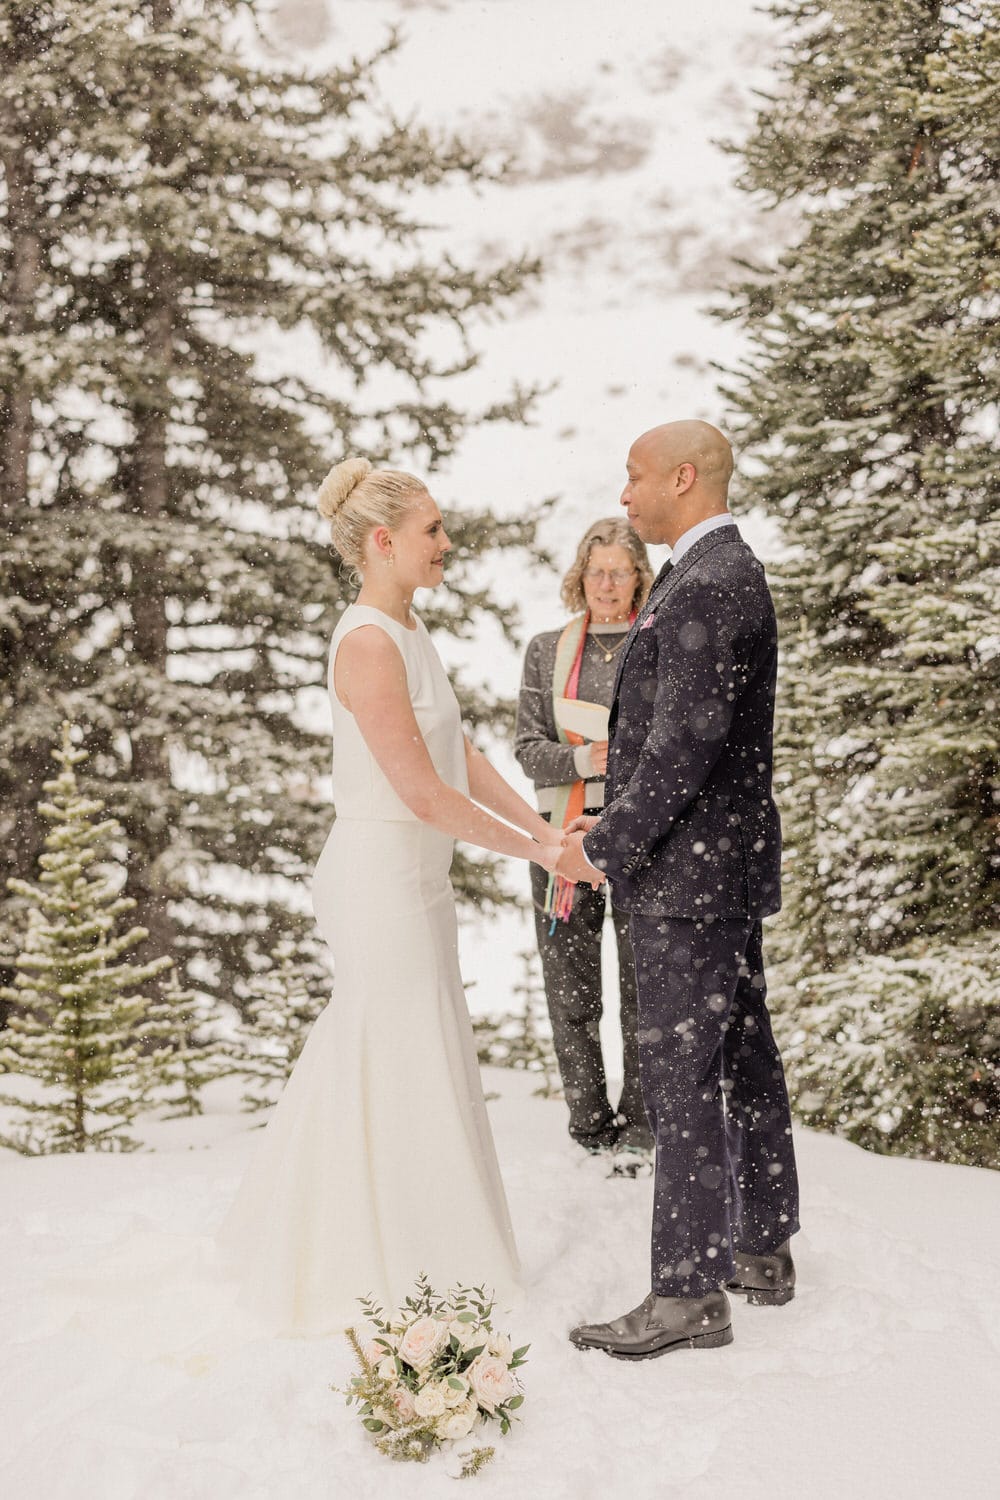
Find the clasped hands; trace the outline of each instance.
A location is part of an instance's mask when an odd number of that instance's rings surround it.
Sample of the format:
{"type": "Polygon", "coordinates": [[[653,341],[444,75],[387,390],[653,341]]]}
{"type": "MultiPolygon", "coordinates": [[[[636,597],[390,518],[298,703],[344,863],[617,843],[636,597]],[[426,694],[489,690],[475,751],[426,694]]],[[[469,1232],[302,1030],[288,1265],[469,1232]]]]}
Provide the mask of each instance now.
{"type": "Polygon", "coordinates": [[[565,829],[551,832],[558,835],[543,845],[539,861],[550,873],[558,874],[571,881],[588,883],[595,891],[604,882],[604,878],[587,859],[582,847],[584,835],[597,824],[598,818],[591,816],[580,816],[570,822],[565,829]]]}

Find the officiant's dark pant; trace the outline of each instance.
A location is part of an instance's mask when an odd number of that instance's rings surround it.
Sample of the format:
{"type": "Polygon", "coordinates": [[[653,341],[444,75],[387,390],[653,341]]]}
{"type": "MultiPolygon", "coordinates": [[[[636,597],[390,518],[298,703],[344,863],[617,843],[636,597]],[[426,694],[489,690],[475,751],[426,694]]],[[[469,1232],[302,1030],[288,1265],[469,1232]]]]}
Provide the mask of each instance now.
{"type": "Polygon", "coordinates": [[[610,1103],[599,1030],[603,1009],[601,948],[606,916],[606,887],[595,892],[588,884],[577,884],[570,921],[553,923],[543,909],[548,877],[544,869],[534,863],[530,866],[536,931],[553,1039],[564,1093],[569,1109],[569,1130],[573,1139],[586,1146],[612,1143],[617,1132],[616,1115],[627,1123],[644,1122],[645,1112],[639,1081],[635,969],[629,937],[629,914],[611,908],[619,961],[620,1017],[623,1043],[623,1086],[617,1109],[610,1103]]]}
{"type": "Polygon", "coordinates": [[[767,1012],[760,923],[747,920],[693,920],[648,916],[632,911],[630,927],[638,980],[639,1067],[644,1100],[656,1143],[652,1245],[652,1290],[661,1296],[701,1296],[732,1278],[734,1248],[753,1254],[769,1251],[798,1229],[798,1195],[789,1106],[782,1064],[767,1012]]]}

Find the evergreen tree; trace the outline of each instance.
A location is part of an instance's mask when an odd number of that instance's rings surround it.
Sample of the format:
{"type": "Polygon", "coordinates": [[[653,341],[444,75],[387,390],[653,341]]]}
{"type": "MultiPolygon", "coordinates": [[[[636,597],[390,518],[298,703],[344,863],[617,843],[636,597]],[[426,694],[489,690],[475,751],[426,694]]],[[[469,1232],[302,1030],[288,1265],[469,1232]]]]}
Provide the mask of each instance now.
{"type": "MultiPolygon", "coordinates": [[[[4,875],[30,876],[44,833],[33,813],[50,769],[49,750],[59,739],[59,713],[45,689],[65,673],[75,640],[67,620],[66,584],[75,562],[62,547],[39,570],[21,543],[30,476],[37,487],[40,473],[30,466],[44,456],[50,489],[61,471],[51,403],[64,377],[64,335],[57,330],[56,282],[51,265],[63,230],[59,217],[61,171],[57,162],[62,102],[52,90],[24,92],[20,83],[42,66],[57,7],[42,0],[34,4],[0,3],[0,414],[0,743],[0,886],[4,875]]],[[[0,921],[0,976],[12,977],[10,937],[17,910],[11,910],[9,921],[0,921]]]]}
{"type": "Polygon", "coordinates": [[[793,1094],[805,1116],[883,1149],[1000,1165],[1000,983],[998,817],[1000,798],[1000,623],[1000,485],[995,456],[1000,387],[995,338],[1000,312],[1000,83],[996,4],[892,0],[812,0],[775,8],[790,28],[774,97],[766,102],[745,152],[745,187],[801,209],[801,234],[774,265],[750,268],[734,299],[752,350],[729,393],[742,414],[743,442],[756,460],[746,496],[779,516],[794,553],[777,580],[783,639],[777,782],[787,836],[788,900],[776,933],[787,964],[775,998],[783,1017],[793,1094]]]}
{"type": "MultiPolygon", "coordinates": [[[[350,450],[431,470],[450,454],[469,421],[520,418],[523,392],[482,412],[464,412],[447,397],[447,381],[475,362],[467,337],[473,322],[518,292],[534,268],[526,262],[463,266],[439,249],[409,204],[415,192],[484,176],[490,168],[459,141],[399,123],[376,93],[377,58],[318,75],[257,65],[240,35],[237,0],[84,0],[26,5],[0,0],[0,156],[6,191],[0,241],[5,288],[18,282],[21,312],[0,331],[0,389],[11,443],[34,445],[3,493],[9,543],[0,562],[8,605],[0,613],[0,656],[7,666],[0,709],[0,847],[12,873],[24,875],[40,839],[23,791],[30,758],[55,740],[62,715],[92,725],[95,772],[115,784],[141,920],[203,990],[244,1008],[275,940],[300,929],[288,888],[311,870],[329,826],[327,734],[303,708],[325,681],[327,643],[346,594],[312,502],[326,468],[350,450]]],[[[513,617],[473,584],[474,548],[531,544],[533,522],[496,523],[486,513],[457,518],[448,593],[423,610],[428,623],[462,634],[485,609],[511,631],[513,617]]],[[[456,872],[465,896],[497,899],[491,864],[465,862],[456,872]]],[[[463,694],[473,722],[495,723],[505,710],[491,698],[463,694]]]]}
{"type": "Polygon", "coordinates": [[[115,819],[97,820],[105,804],[80,792],[74,769],[87,755],[73,745],[70,726],[64,724],[61,746],[53,753],[61,773],[44,785],[52,800],[40,804],[38,812],[50,824],[37,887],[12,877],[10,885],[33,904],[14,983],[4,994],[13,1007],[0,1049],[0,1068],[30,1081],[32,1091],[4,1095],[0,1100],[22,1116],[22,1123],[4,1142],[26,1152],[58,1152],[133,1147],[125,1130],[162,1076],[154,1054],[145,1050],[149,1036],[145,1021],[150,1002],[141,989],[172,963],[165,955],[139,964],[124,956],[149,936],[141,926],[123,929],[121,918],[136,906],[134,900],[122,894],[125,872],[108,845],[122,831],[115,819]]]}
{"type": "Polygon", "coordinates": [[[156,1087],[157,1099],[169,1108],[169,1117],[200,1115],[203,1111],[201,1094],[204,1087],[227,1072],[218,1042],[206,1025],[202,1002],[194,989],[182,986],[176,966],[172,966],[143,1019],[142,1032],[148,1050],[146,1063],[156,1087]]]}

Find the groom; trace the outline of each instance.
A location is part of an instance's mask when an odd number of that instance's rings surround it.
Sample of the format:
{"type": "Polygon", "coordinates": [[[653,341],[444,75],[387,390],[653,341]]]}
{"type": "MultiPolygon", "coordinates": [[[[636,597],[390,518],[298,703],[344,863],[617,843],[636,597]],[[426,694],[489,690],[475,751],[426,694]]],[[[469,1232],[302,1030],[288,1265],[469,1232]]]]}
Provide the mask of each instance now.
{"type": "Polygon", "coordinates": [[[715,1347],[733,1340],[726,1287],[757,1303],[784,1303],[793,1295],[794,1273],[788,1240],[798,1228],[797,1182],[785,1079],[765,1004],[760,920],[779,909],[780,825],[771,790],[777,639],[774,610],[762,567],[740,536],[726,506],[733,454],[723,434],[704,422],[684,421],[657,427],[637,439],[629,452],[622,504],[641,540],[673,548],[621,652],[613,696],[604,813],[573,824],[559,871],[574,880],[610,879],[616,905],[629,910],[638,985],[641,1086],[656,1144],[651,1291],[638,1308],[610,1322],[576,1328],[571,1341],[622,1358],[649,1358],[679,1347],[715,1347]]]}

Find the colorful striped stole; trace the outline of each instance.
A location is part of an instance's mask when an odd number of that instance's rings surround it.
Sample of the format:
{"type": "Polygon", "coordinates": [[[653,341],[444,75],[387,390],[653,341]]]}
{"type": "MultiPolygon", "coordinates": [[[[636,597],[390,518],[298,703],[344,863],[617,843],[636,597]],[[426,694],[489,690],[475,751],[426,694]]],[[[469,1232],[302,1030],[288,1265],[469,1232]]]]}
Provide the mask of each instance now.
{"type": "MultiPolygon", "coordinates": [[[[552,684],[554,720],[560,742],[576,746],[585,743],[584,736],[561,728],[555,713],[555,703],[560,698],[577,698],[582,659],[591,615],[589,611],[571,620],[561,633],[556,652],[552,684]]],[[[549,878],[543,910],[553,918],[550,933],[554,932],[557,920],[568,921],[572,912],[576,883],[553,873],[549,878]]],[[[550,820],[553,826],[565,827],[583,812],[585,796],[585,781],[579,779],[558,789],[550,820]]]]}

